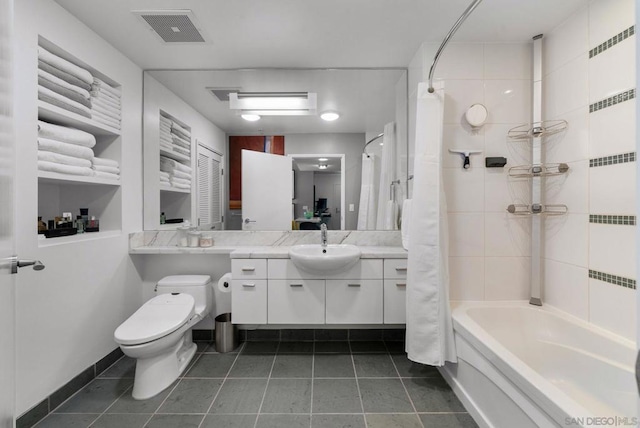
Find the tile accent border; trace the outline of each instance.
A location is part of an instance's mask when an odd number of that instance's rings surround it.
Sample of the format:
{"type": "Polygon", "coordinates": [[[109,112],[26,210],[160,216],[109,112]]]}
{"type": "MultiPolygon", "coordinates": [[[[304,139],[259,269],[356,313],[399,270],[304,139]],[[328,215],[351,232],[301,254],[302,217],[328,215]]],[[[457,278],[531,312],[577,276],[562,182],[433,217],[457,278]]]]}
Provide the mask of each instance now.
{"type": "Polygon", "coordinates": [[[606,41],[595,47],[589,51],[589,58],[592,58],[614,46],[619,43],[635,34],[635,26],[631,26],[620,33],[614,36],[606,41]]]}
{"type": "Polygon", "coordinates": [[[83,371],[53,393],[16,419],[16,428],[29,428],[35,425],[70,397],[85,386],[118,360],[124,355],[119,347],[83,371]]]}
{"type": "Polygon", "coordinates": [[[594,158],[589,160],[589,167],[596,167],[612,165],[631,162],[636,162],[636,152],[630,152],[621,154],[607,156],[598,158],[594,158]]]}
{"type": "Polygon", "coordinates": [[[594,103],[589,106],[589,112],[592,113],[596,112],[605,108],[611,107],[620,103],[634,99],[636,95],[636,90],[635,88],[617,94],[602,100],[598,101],[594,103]]]}
{"type": "Polygon", "coordinates": [[[606,215],[590,214],[589,219],[590,223],[600,224],[619,225],[636,225],[636,215],[606,215]]]}
{"type": "Polygon", "coordinates": [[[591,278],[606,282],[623,287],[632,289],[636,290],[636,280],[609,274],[589,269],[589,278],[591,278]]]}

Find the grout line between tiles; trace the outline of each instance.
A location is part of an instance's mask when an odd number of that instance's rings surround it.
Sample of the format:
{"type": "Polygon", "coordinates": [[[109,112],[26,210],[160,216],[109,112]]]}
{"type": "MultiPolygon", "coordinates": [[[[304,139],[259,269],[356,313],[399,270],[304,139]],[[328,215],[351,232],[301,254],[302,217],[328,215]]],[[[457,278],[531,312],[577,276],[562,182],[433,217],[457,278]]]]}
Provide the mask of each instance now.
{"type": "Polygon", "coordinates": [[[256,419],[254,423],[254,428],[258,427],[257,426],[258,420],[261,413],[264,402],[268,389],[271,377],[276,360],[277,356],[277,350],[278,352],[280,346],[280,342],[278,342],[278,345],[276,349],[276,353],[273,357],[273,359],[271,367],[263,395],[258,411],[258,413],[256,419]]]}
{"type": "MultiPolygon", "coordinates": [[[[419,416],[416,408],[412,398],[409,393],[407,388],[394,360],[389,352],[389,356],[400,381],[412,407],[421,427],[425,428],[423,423],[419,416]]],[[[385,347],[387,347],[387,351],[389,351],[387,346],[385,341],[385,347]]]]}
{"type": "MultiPolygon", "coordinates": [[[[361,407],[362,412],[365,424],[365,426],[368,426],[367,422],[367,418],[365,413],[363,401],[361,392],[358,379],[358,375],[356,370],[355,361],[353,357],[353,353],[351,352],[350,353],[350,355],[353,368],[354,372],[354,378],[355,378],[358,395],[360,401],[361,407]]],[[[351,346],[351,343],[349,340],[349,348],[352,352],[351,346]]]]}

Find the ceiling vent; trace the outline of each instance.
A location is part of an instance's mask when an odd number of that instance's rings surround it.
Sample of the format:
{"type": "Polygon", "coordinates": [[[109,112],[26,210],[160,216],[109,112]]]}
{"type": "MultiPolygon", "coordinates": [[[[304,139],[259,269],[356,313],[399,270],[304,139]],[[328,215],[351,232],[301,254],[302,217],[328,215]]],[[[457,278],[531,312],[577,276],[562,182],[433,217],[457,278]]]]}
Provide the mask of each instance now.
{"type": "Polygon", "coordinates": [[[141,10],[137,11],[133,11],[148,28],[165,43],[175,44],[178,43],[205,43],[207,42],[202,29],[191,10],[141,10]]]}
{"type": "Polygon", "coordinates": [[[241,88],[217,88],[207,87],[209,88],[205,88],[220,101],[225,102],[229,102],[229,94],[232,93],[236,93],[241,92],[241,88]]]}

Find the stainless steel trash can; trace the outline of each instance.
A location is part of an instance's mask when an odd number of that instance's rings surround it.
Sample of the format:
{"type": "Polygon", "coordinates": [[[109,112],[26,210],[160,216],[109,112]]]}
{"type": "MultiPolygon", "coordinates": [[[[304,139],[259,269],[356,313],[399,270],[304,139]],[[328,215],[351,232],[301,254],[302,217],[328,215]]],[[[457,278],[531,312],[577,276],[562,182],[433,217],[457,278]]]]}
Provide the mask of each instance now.
{"type": "Polygon", "coordinates": [[[216,351],[222,353],[232,352],[239,345],[239,339],[238,330],[236,326],[232,324],[232,313],[225,313],[215,317],[215,343],[216,351]]]}

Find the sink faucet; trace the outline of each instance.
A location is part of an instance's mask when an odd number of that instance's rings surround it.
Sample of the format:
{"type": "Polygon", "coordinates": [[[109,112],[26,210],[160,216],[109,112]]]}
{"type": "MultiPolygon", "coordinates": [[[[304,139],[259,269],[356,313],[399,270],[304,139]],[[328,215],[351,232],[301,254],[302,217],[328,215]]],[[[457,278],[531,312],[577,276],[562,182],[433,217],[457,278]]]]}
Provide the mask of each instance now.
{"type": "Polygon", "coordinates": [[[321,226],[321,243],[322,247],[326,247],[327,245],[327,227],[325,223],[322,223],[321,226]]]}

